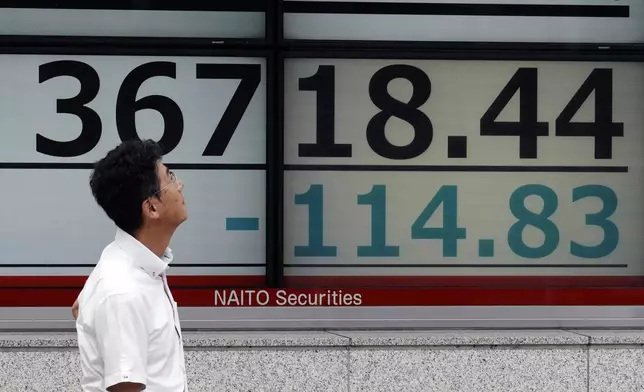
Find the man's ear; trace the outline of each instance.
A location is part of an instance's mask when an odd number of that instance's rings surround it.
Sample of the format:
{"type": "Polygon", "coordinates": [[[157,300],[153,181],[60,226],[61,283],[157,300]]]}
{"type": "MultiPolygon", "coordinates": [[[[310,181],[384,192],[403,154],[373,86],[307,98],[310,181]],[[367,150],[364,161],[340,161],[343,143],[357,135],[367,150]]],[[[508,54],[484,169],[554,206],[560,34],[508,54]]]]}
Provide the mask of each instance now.
{"type": "Polygon", "coordinates": [[[142,207],[142,211],[145,216],[151,219],[154,219],[158,217],[158,210],[153,202],[148,199],[143,202],[142,207]]]}

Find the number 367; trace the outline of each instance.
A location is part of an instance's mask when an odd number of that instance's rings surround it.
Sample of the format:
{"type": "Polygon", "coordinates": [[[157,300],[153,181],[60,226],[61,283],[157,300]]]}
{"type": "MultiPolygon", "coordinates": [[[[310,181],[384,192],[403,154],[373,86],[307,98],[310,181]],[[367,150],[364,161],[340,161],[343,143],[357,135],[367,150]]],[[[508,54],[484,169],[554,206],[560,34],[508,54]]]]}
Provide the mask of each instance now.
{"type": "MultiPolygon", "coordinates": [[[[81,120],[82,130],[76,139],[69,141],[57,141],[38,134],[36,140],[36,150],[44,154],[61,157],[72,157],[82,155],[92,150],[99,142],[102,132],[102,124],[100,116],[92,109],[87,106],[99,93],[100,79],[96,71],[86,63],[70,60],[63,60],[42,64],[39,68],[39,83],[61,76],[75,77],[80,83],[80,92],[74,97],[57,100],[57,112],[75,115],[81,120]]],[[[121,140],[135,139],[139,137],[135,125],[135,115],[137,111],[145,109],[155,110],[160,113],[164,121],[163,135],[159,141],[166,154],[176,148],[182,138],[184,126],[183,115],[177,103],[163,95],[150,95],[137,99],[137,93],[141,85],[150,78],[160,76],[176,78],[176,64],[172,62],[157,61],[143,64],[137,67],[128,74],[119,89],[115,110],[117,131],[121,140]]],[[[257,64],[196,64],[196,79],[240,79],[241,81],[213,134],[203,152],[203,156],[222,156],[253,96],[259,85],[261,77],[261,66],[257,64]]]]}

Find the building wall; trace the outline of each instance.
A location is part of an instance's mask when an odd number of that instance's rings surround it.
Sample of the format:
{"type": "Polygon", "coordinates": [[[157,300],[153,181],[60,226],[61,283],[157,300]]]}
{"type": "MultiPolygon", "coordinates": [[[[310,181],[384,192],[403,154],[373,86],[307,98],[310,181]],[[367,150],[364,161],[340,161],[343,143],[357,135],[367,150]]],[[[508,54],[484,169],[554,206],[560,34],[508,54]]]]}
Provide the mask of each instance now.
{"type": "MultiPolygon", "coordinates": [[[[618,331],[551,330],[531,331],[343,331],[298,332],[293,331],[223,332],[191,332],[184,335],[190,392],[221,391],[300,391],[315,392],[444,391],[474,392],[487,391],[525,391],[564,392],[599,391],[622,392],[644,390],[644,330],[618,331]]],[[[80,372],[78,351],[74,333],[5,333],[0,336],[0,392],[80,391],[80,372]]]]}

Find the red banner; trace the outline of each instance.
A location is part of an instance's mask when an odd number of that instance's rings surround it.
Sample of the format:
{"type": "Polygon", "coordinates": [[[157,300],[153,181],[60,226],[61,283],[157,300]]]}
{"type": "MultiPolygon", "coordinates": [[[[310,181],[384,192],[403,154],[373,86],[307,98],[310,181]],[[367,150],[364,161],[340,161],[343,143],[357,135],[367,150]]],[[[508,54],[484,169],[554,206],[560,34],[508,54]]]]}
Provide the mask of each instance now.
{"type": "MultiPolygon", "coordinates": [[[[291,287],[279,289],[264,289],[264,276],[175,276],[168,278],[174,295],[180,307],[326,307],[379,306],[605,306],[644,305],[644,286],[641,277],[394,277],[361,278],[357,277],[289,277],[287,284],[291,287]]],[[[0,277],[0,307],[69,307],[77,297],[86,278],[82,277],[0,277]]]]}

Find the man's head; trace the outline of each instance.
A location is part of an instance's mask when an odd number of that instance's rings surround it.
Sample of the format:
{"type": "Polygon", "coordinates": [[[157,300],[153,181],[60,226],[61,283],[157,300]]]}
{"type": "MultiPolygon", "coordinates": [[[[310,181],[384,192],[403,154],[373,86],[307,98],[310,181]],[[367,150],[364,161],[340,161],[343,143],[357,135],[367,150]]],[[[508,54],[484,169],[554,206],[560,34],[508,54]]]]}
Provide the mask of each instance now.
{"type": "Polygon", "coordinates": [[[172,231],[187,219],[187,212],[182,192],[183,184],[162,162],[162,150],[156,142],[149,140],[132,140],[124,142],[106,154],[106,156],[97,162],[90,178],[90,186],[94,197],[99,205],[118,227],[132,235],[144,228],[163,228],[172,231]]]}

